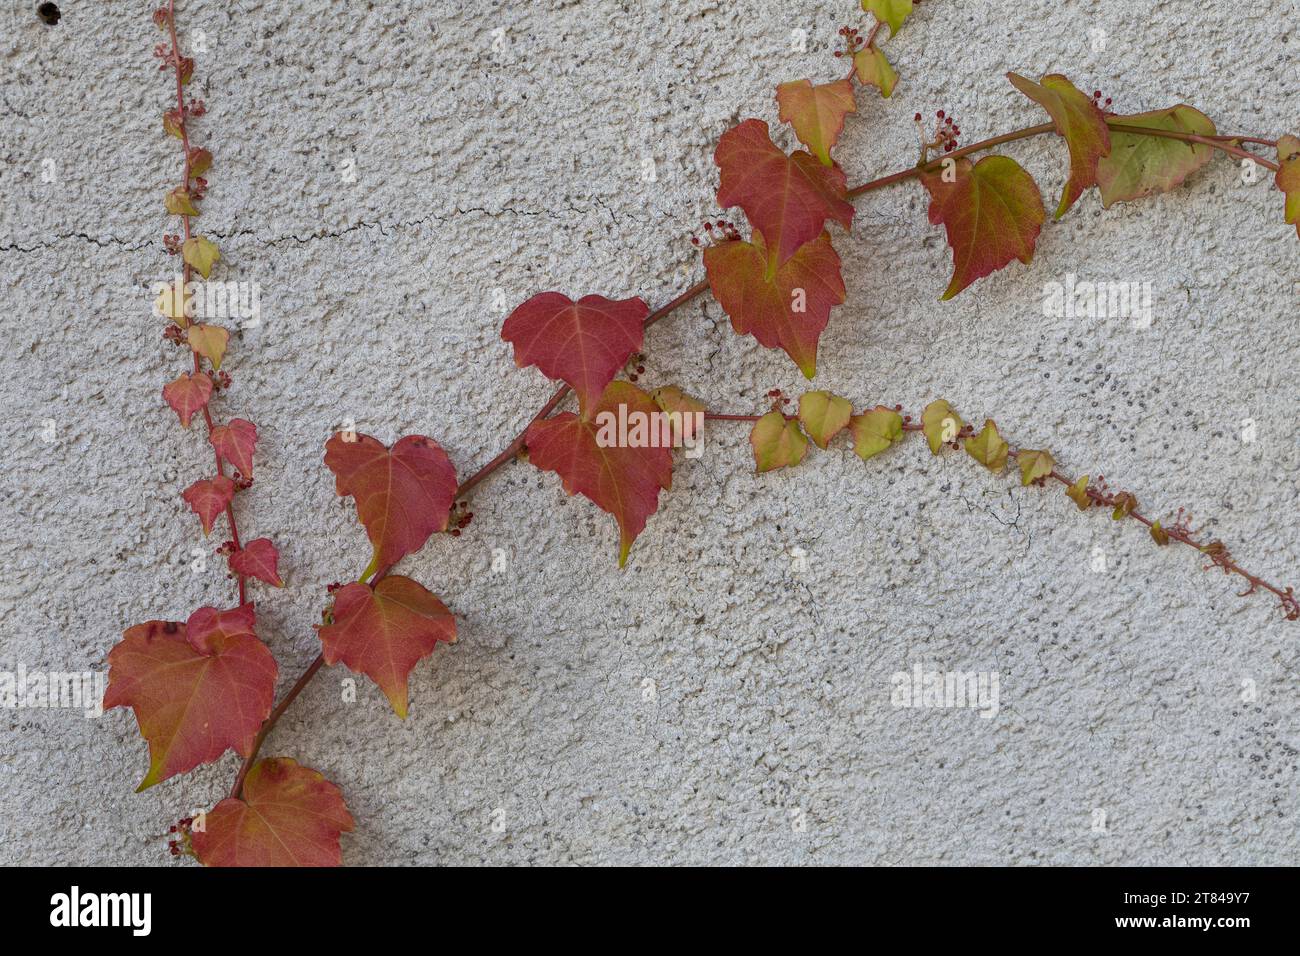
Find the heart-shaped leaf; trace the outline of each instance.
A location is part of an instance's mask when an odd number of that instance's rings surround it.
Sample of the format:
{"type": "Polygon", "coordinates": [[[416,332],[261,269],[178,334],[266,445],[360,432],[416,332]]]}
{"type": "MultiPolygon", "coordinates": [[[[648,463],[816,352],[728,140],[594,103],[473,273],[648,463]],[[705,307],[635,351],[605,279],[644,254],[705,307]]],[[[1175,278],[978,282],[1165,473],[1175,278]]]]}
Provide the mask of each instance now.
{"type": "Polygon", "coordinates": [[[217,246],[206,238],[195,236],[185,241],[182,245],[182,255],[185,262],[200,273],[205,279],[209,278],[212,267],[220,258],[220,253],[217,246]]]}
{"type": "Polygon", "coordinates": [[[949,245],[953,249],[954,273],[942,299],[950,299],[975,281],[1003,267],[1016,258],[1027,265],[1032,259],[1037,238],[1046,215],[1036,182],[1015,161],[1003,156],[988,156],[973,165],[964,157],[955,162],[945,161],[943,170],[923,175],[923,183],[931,196],[929,217],[932,224],[945,226],[949,245]]]}
{"type": "Polygon", "coordinates": [[[1001,437],[993,420],[987,418],[984,426],[979,434],[966,440],[964,444],[965,449],[970,456],[994,473],[1000,472],[1006,464],[1009,452],[1009,446],[1001,437]]]}
{"type": "Polygon", "coordinates": [[[533,424],[527,431],[525,441],[531,463],[540,469],[559,474],[567,495],[581,494],[615,517],[620,529],[619,566],[624,566],[632,544],[657,508],[659,492],[671,488],[672,451],[662,443],[651,443],[658,430],[651,425],[662,411],[650,397],[626,381],[613,381],[584,419],[567,412],[533,424]],[[641,440],[633,430],[640,425],[641,440]]]}
{"type": "Polygon", "coordinates": [[[207,406],[213,390],[212,380],[205,372],[184,373],[163,388],[163,396],[168,405],[177,413],[183,427],[188,428],[193,416],[207,406]]]}
{"type": "Polygon", "coordinates": [[[439,641],[455,642],[456,626],[454,616],[437,597],[409,577],[389,575],[373,587],[362,583],[350,584],[336,592],[332,624],[320,626],[319,633],[326,663],[332,665],[341,661],[352,670],[370,677],[386,695],[399,718],[407,717],[409,674],[417,663],[432,652],[439,641]]]}
{"type": "Polygon", "coordinates": [[[832,166],[830,152],[842,132],[846,115],[857,111],[852,81],[845,79],[815,86],[806,79],[779,84],[775,96],[779,105],[779,118],[792,126],[797,137],[826,166],[832,166]]]}
{"type": "Polygon", "coordinates": [[[231,503],[235,490],[234,482],[227,476],[219,475],[212,478],[197,480],[182,492],[182,497],[200,518],[205,537],[209,534],[217,518],[231,503]]]}
{"type": "Polygon", "coordinates": [[[273,657],[254,632],[255,615],[250,604],[226,612],[204,607],[193,614],[188,623],[152,621],[127,629],[121,642],[108,653],[109,679],[103,707],[131,706],[150,751],[150,766],[139,790],[216,759],[231,748],[247,755],[261,725],[271,711],[277,670],[273,657]]]}
{"type": "Polygon", "coordinates": [[[776,265],[784,263],[803,245],[821,234],[827,219],[832,219],[849,229],[855,209],[846,199],[846,178],[837,166],[824,166],[809,153],[799,150],[789,157],[772,142],[767,123],[750,118],[722,135],[715,152],[715,161],[721,172],[717,199],[720,206],[727,208],[739,205],[754,228],[765,236],[776,265]]]}
{"type": "Polygon", "coordinates": [[[513,311],[502,326],[502,338],[513,344],[516,363],[521,367],[535,365],[549,378],[565,381],[575,391],[584,410],[600,397],[606,387],[635,351],[640,349],[643,338],[643,324],[649,312],[648,305],[639,298],[611,300],[599,295],[587,295],[576,302],[557,292],[545,292],[533,297],[513,311]]]}
{"type": "Polygon", "coordinates": [[[432,533],[446,529],[457,484],[455,469],[438,443],[427,437],[415,435],[400,438],[390,450],[372,436],[353,433],[336,433],[326,443],[325,464],[335,474],[337,495],[354,497],[359,517],[373,545],[374,553],[370,570],[391,565],[422,547],[432,533]]]}
{"type": "Polygon", "coordinates": [[[806,392],[800,397],[798,412],[798,416],[805,432],[819,448],[825,449],[833,437],[848,426],[852,415],[852,404],[847,400],[826,391],[818,390],[806,392]]]}
{"type": "Polygon", "coordinates": [[[913,0],[862,0],[862,6],[865,11],[873,13],[880,21],[889,24],[891,32],[891,37],[897,33],[907,18],[913,11],[913,0]]]}
{"type": "Polygon", "coordinates": [[[255,763],[244,780],[241,798],[226,798],[205,815],[204,827],[191,832],[192,845],[199,860],[207,866],[236,867],[337,866],[341,864],[340,833],[351,831],[355,825],[339,790],[319,773],[288,758],[268,758],[255,763]]]}
{"type": "Polygon", "coordinates": [[[797,421],[789,420],[779,411],[772,411],[758,419],[751,430],[750,441],[754,454],[757,472],[762,473],[785,467],[791,467],[800,463],[806,454],[808,442],[797,421]]]}
{"type": "Polygon", "coordinates": [[[219,455],[244,477],[251,478],[253,474],[253,456],[257,440],[257,427],[246,419],[231,419],[228,424],[215,426],[211,431],[209,436],[210,442],[219,455]]]}
{"type": "Polygon", "coordinates": [[[187,332],[188,340],[192,350],[209,361],[215,370],[219,370],[226,350],[229,337],[228,331],[222,327],[206,324],[194,324],[189,327],[187,332]]]}
{"type": "Polygon", "coordinates": [[[1018,455],[1018,461],[1024,486],[1049,476],[1055,468],[1056,461],[1049,451],[1022,449],[1018,455]]]}
{"type": "Polygon", "coordinates": [[[283,587],[283,582],[278,572],[278,552],[271,540],[267,538],[259,538],[245,543],[242,549],[232,552],[228,559],[228,565],[234,573],[248,577],[252,577],[276,587],[283,587]]]}
{"type": "Polygon", "coordinates": [[[858,81],[863,84],[877,87],[884,98],[890,98],[897,82],[897,74],[885,55],[873,42],[872,44],[854,53],[854,65],[858,81]]]}
{"type": "Polygon", "coordinates": [[[852,418],[849,426],[854,439],[854,451],[864,461],[886,450],[903,438],[903,418],[896,410],[882,406],[877,407],[852,418]]]}
{"type": "Polygon", "coordinates": [[[766,348],[782,348],[810,380],[815,376],[818,340],[828,322],[831,308],[845,301],[846,292],[841,275],[840,261],[826,232],[801,247],[779,267],[773,268],[773,257],[761,230],[755,229],[751,241],[733,240],[710,247],[703,252],[706,271],[714,296],[730,317],[737,333],[753,335],[766,348]]]}
{"type": "Polygon", "coordinates": [[[932,402],[922,411],[922,431],[926,438],[932,454],[938,454],[942,446],[955,441],[963,428],[964,423],[960,417],[946,400],[939,399],[932,402]]]}

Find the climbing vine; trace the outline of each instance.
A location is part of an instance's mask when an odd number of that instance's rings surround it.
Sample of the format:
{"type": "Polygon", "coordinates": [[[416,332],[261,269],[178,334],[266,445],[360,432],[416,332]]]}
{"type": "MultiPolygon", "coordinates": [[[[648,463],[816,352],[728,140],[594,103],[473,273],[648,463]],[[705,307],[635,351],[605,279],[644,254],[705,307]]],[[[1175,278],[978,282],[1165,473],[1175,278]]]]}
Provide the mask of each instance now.
{"type": "Polygon", "coordinates": [[[1244,569],[1224,542],[1204,538],[1184,511],[1163,519],[1142,511],[1136,492],[1113,489],[1103,475],[1067,475],[1050,450],[1013,447],[990,418],[978,430],[941,398],[910,415],[899,405],[863,405],[819,389],[794,397],[772,390],[770,409],[721,411],[669,384],[647,391],[639,386],[644,331],[700,295],[711,292],[739,333],[787,354],[809,380],[816,376],[819,338],[846,295],[834,230],[851,230],[858,197],[915,179],[929,196],[929,222],[943,228],[953,259],[945,300],[1015,261],[1028,265],[1048,216],[1038,185],[1019,164],[994,149],[1031,136],[1056,135],[1065,144],[1069,173],[1053,216],[1059,220],[1094,186],[1105,207],[1173,189],[1221,154],[1270,169],[1283,196],[1283,216],[1300,231],[1300,138],[1222,135],[1210,118],[1188,105],[1118,116],[1098,89],[1089,95],[1063,75],[1007,77],[1050,121],[962,146],[961,124],[941,109],[930,122],[917,113],[919,159],[895,173],[850,188],[833,150],[865,90],[890,98],[900,78],[881,46],[908,23],[914,0],[861,0],[871,25],[839,30],[847,73],[827,82],[793,81],[775,88],[779,115],[806,149],[784,152],[763,120],[746,119],[720,137],[714,158],[719,171],[718,205],[744,214],[747,236],[735,222],[708,222],[692,242],[701,249],[705,279],[653,311],[642,299],[540,292],[510,312],[501,331],[520,367],[534,367],[559,387],[516,438],[478,471],[463,480],[436,440],[413,434],[387,446],[373,437],[344,430],[326,441],[323,464],[335,475],[337,495],[351,497],[373,550],[357,581],[322,589],[321,652],[277,703],[275,658],[258,634],[253,586],[281,586],[277,548],[269,538],[241,539],[236,506],[252,487],[258,427],[245,419],[218,420],[218,405],[233,382],[224,369],[230,331],[204,319],[201,289],[222,257],[216,245],[195,230],[214,157],[193,140],[204,103],[186,96],[196,65],[179,47],[174,0],[152,15],[164,35],[154,54],[174,82],[175,103],[162,114],[162,131],[179,142],[183,172],[163,200],[180,231],[163,235],[164,249],[181,260],[181,276],[158,297],[166,338],[186,354],[186,368],[161,391],[183,428],[202,422],[213,471],[179,492],[208,536],[224,521],[227,537],[219,547],[234,583],[231,608],[200,607],[184,621],[154,620],[131,626],[110,653],[106,707],[131,707],[150,751],[141,790],[236,751],[243,759],[228,794],[209,811],[175,823],[169,851],[212,865],[329,865],[341,862],[340,835],[354,826],[338,786],[288,757],[260,757],[263,744],[283,713],[323,667],[341,664],[374,680],[400,719],[407,716],[409,674],[419,661],[456,639],[456,618],[438,596],[393,568],[439,532],[458,537],[472,519],[467,496],[489,475],[517,458],[559,476],[567,494],[581,494],[614,518],[619,530],[618,563],[623,564],[672,481],[674,448],[692,448],[707,422],[747,424],[757,472],[798,466],[812,444],[823,450],[844,433],[862,461],[886,453],[910,433],[921,433],[934,456],[957,450],[998,475],[1013,468],[1023,486],[1059,487],[1078,510],[1107,509],[1114,520],[1142,524],[1155,545],[1195,548],[1208,567],[1240,579],[1244,593],[1268,592],[1288,621],[1300,620],[1300,605],[1293,591],[1244,569]],[[558,410],[572,392],[577,411],[558,410]]]}

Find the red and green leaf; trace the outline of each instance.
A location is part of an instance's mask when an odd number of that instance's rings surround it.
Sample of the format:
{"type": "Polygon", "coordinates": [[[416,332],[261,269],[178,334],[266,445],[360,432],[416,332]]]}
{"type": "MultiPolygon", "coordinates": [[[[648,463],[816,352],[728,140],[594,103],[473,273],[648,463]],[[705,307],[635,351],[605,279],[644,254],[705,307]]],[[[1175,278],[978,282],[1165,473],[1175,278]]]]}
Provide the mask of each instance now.
{"type": "Polygon", "coordinates": [[[801,247],[776,269],[764,233],[755,228],[751,241],[731,240],[706,249],[704,255],[707,276],[716,299],[730,317],[737,333],[753,335],[765,348],[782,348],[810,380],[815,375],[818,340],[828,322],[831,308],[844,302],[846,296],[840,262],[826,231],[801,247]]]}
{"type": "Polygon", "coordinates": [[[1037,83],[1015,73],[1007,73],[1008,79],[1023,93],[1043,106],[1050,116],[1057,132],[1066,142],[1070,157],[1070,175],[1062,194],[1055,216],[1058,221],[1088,187],[1096,184],[1098,161],[1111,153],[1110,131],[1103,113],[1093,100],[1078,89],[1062,74],[1049,74],[1037,83]]]}
{"type": "Polygon", "coordinates": [[[253,456],[257,440],[257,427],[247,420],[237,418],[224,425],[214,426],[209,435],[210,442],[218,454],[244,477],[248,478],[253,476],[253,456]]]}
{"type": "Polygon", "coordinates": [[[846,199],[846,176],[837,166],[824,166],[810,154],[801,150],[789,157],[772,142],[767,123],[750,118],[722,135],[715,152],[715,161],[721,172],[717,201],[724,208],[740,206],[755,229],[763,233],[777,266],[789,259],[797,249],[820,235],[828,218],[837,221],[847,229],[851,226],[854,208],[846,199]]]}
{"type": "Polygon", "coordinates": [[[354,497],[359,517],[374,548],[371,569],[394,564],[403,557],[420,549],[432,533],[446,530],[457,485],[455,469],[442,448],[430,438],[413,435],[399,439],[390,450],[372,436],[350,433],[336,433],[326,443],[325,464],[335,474],[337,495],[354,497]]]}
{"type": "Polygon", "coordinates": [[[177,379],[163,387],[163,397],[166,402],[177,414],[183,427],[188,428],[193,416],[204,409],[210,400],[213,389],[212,380],[205,372],[182,373],[177,379]]]}
{"type": "MultiPolygon", "coordinates": [[[[1129,201],[1176,188],[1190,175],[1212,160],[1215,150],[1207,145],[1165,137],[1124,132],[1111,128],[1111,153],[1098,162],[1097,178],[1104,208],[1121,201],[1129,201]]],[[[1172,108],[1110,118],[1112,123],[1209,137],[1217,134],[1214,123],[1201,112],[1187,105],[1179,105],[1172,108]]]]}
{"type": "Polygon", "coordinates": [[[278,572],[278,552],[272,541],[267,538],[257,538],[244,544],[243,548],[230,553],[228,560],[229,568],[236,574],[257,579],[276,587],[283,587],[283,581],[278,572]]]}
{"type": "Polygon", "coordinates": [[[182,497],[200,518],[205,537],[209,534],[217,518],[229,505],[233,499],[235,488],[234,482],[227,476],[219,475],[212,478],[197,480],[182,492],[182,497]]]}
{"type": "Polygon", "coordinates": [[[192,614],[188,623],[152,621],[127,629],[121,642],[108,653],[109,679],[103,707],[129,706],[134,711],[141,733],[150,747],[150,766],[139,790],[218,758],[230,748],[246,755],[272,706],[277,669],[273,657],[254,632],[255,618],[252,604],[225,611],[205,607],[192,614]]]}
{"type": "Polygon", "coordinates": [[[535,366],[551,379],[564,381],[576,392],[584,409],[597,400],[631,355],[640,349],[643,338],[643,324],[649,312],[648,305],[639,298],[611,300],[599,295],[588,295],[575,302],[558,292],[544,292],[533,297],[514,310],[502,326],[502,338],[513,345],[518,367],[535,366]]]}
{"type": "Polygon", "coordinates": [[[924,174],[923,182],[931,197],[929,217],[932,224],[945,226],[948,242],[953,251],[954,273],[942,299],[950,299],[975,281],[1001,269],[1015,259],[1027,264],[1032,260],[1038,235],[1046,216],[1038,187],[1030,175],[1013,160],[1003,156],[988,156],[973,165],[964,157],[955,162],[945,161],[945,170],[924,174]]]}
{"type": "Polygon", "coordinates": [[[530,425],[525,440],[530,462],[540,469],[559,474],[567,495],[581,494],[614,517],[620,529],[619,566],[624,566],[633,542],[657,508],[659,492],[671,487],[672,459],[670,448],[619,442],[617,434],[620,406],[628,422],[645,415],[650,422],[661,409],[649,396],[628,382],[612,381],[600,399],[582,418],[568,412],[530,425]]]}
{"type": "Polygon", "coordinates": [[[792,126],[798,139],[827,167],[833,165],[830,153],[842,133],[846,115],[857,111],[852,81],[845,79],[814,86],[807,78],[781,84],[776,88],[776,98],[779,105],[779,118],[792,126]]]}
{"type": "Polygon", "coordinates": [[[355,825],[338,788],[321,775],[289,758],[267,758],[254,764],[243,782],[242,797],[224,799],[205,815],[204,826],[191,834],[192,846],[199,860],[207,866],[234,867],[335,866],[341,865],[340,833],[351,831],[355,825]]]}
{"type": "Polygon", "coordinates": [[[338,591],[335,597],[332,623],[319,627],[319,634],[326,662],[331,665],[341,661],[352,670],[370,677],[386,695],[399,718],[405,719],[408,712],[408,688],[410,672],[419,661],[430,654],[441,640],[450,643],[456,641],[456,624],[453,615],[438,598],[412,579],[390,574],[373,587],[363,583],[350,584],[338,591]]]}

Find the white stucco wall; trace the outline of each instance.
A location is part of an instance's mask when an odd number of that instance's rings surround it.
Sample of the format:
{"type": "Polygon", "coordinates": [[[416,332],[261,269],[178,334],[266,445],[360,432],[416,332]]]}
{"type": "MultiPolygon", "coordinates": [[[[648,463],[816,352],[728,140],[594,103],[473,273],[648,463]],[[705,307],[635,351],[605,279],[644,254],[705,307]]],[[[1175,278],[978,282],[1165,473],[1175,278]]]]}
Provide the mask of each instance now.
{"type": "MultiPolygon", "coordinates": [[[[744,426],[717,425],[700,460],[678,462],[674,486],[619,572],[614,521],[526,464],[503,469],[473,496],[474,525],[458,540],[440,537],[402,566],[459,614],[461,639],[414,672],[411,718],[401,724],[368,681],[352,705],[341,702],[342,668],[321,675],[278,726],[265,753],[294,756],[341,785],[359,826],[342,840],[348,863],[586,862],[1295,863],[1300,628],[1183,549],[1157,550],[1138,527],[1078,513],[1060,493],[1018,488],[954,454],[935,461],[917,439],[865,465],[841,445],[781,474],[754,476],[744,426]],[[1000,713],[892,708],[889,677],[915,666],[999,673],[1000,713]]],[[[839,71],[826,51],[840,24],[863,21],[852,0],[451,3],[206,0],[181,5],[182,34],[206,37],[196,82],[210,109],[195,137],[217,157],[200,226],[221,244],[225,277],[260,285],[263,323],[231,341],[232,392],[219,408],[260,425],[256,487],[240,500],[241,531],[278,541],[288,588],[256,591],[262,634],[281,662],[282,691],[313,657],[324,584],[360,573],[369,547],[321,462],[324,439],[345,420],[386,441],[414,431],[436,437],[466,475],[501,449],[550,392],[536,370],[515,370],[492,293],[516,303],[545,288],[664,302],[703,275],[687,237],[715,208],[714,142],[741,117],[775,120],[774,83],[839,71]],[[808,31],[808,52],[792,52],[791,31],[808,31]]],[[[817,384],[865,403],[949,400],[971,421],[995,416],[1010,441],[1049,446],[1070,472],[1103,472],[1158,515],[1186,505],[1254,571],[1293,584],[1299,575],[1297,241],[1276,191],[1221,159],[1173,194],[1103,212],[1095,191],[1044,232],[1032,267],[1014,266],[943,304],[950,255],[914,183],[864,197],[852,235],[836,234],[850,295],[823,338],[817,384]],[[1042,315],[1043,286],[1073,273],[1087,281],[1151,282],[1155,322],[1056,320],[1042,315]]],[[[225,574],[188,568],[201,534],[178,492],[210,465],[200,431],[182,432],[158,392],[180,367],[149,311],[148,285],[172,270],[158,242],[179,152],[158,130],[171,91],[154,67],[148,5],[64,0],[58,26],[40,24],[28,3],[4,0],[0,36],[0,669],[97,669],[125,626],[231,600],[225,574]]],[[[1192,102],[1230,131],[1277,133],[1298,129],[1296,2],[928,0],[887,50],[902,76],[893,101],[865,97],[837,155],[854,183],[914,160],[913,112],[955,111],[968,142],[1043,120],[1002,74],[1063,71],[1128,111],[1192,102]]],[[[222,796],[237,766],[235,757],[134,795],[148,760],[130,713],[0,711],[0,862],[162,864],[167,823],[222,796]]],[[[735,335],[712,300],[700,299],[648,333],[646,383],[676,383],[720,409],[761,412],[768,388],[802,389],[794,364],[735,335]]],[[[1054,205],[1066,166],[1063,146],[1046,138],[1010,146],[1054,205]]]]}

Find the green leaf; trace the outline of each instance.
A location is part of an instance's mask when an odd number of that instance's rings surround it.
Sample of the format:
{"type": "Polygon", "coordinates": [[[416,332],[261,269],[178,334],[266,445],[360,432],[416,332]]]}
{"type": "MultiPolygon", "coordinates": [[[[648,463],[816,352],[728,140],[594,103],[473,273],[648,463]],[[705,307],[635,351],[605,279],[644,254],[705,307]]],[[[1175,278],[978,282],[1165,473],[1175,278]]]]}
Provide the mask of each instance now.
{"type": "MultiPolygon", "coordinates": [[[[1097,178],[1104,208],[1121,201],[1130,201],[1158,192],[1168,191],[1180,185],[1187,177],[1212,159],[1214,151],[1210,146],[1170,138],[1122,132],[1111,128],[1111,154],[1098,161],[1097,178]]],[[[1217,135],[1214,123],[1202,113],[1188,105],[1179,105],[1172,108],[1110,118],[1110,123],[1207,136],[1217,135]]]]}
{"type": "Polygon", "coordinates": [[[808,441],[801,431],[796,421],[787,421],[780,411],[772,411],[761,417],[754,425],[750,437],[758,473],[762,473],[780,468],[794,466],[801,462],[806,453],[808,441]]]}
{"type": "Polygon", "coordinates": [[[1150,529],[1151,536],[1157,545],[1162,546],[1167,546],[1170,542],[1170,538],[1167,532],[1163,528],[1160,521],[1156,520],[1152,525],[1150,529]]]}
{"type": "Polygon", "coordinates": [[[1047,450],[1031,450],[1023,449],[1019,452],[1018,459],[1022,480],[1022,485],[1027,485],[1044,478],[1051,474],[1056,464],[1054,457],[1047,450]]]}
{"type": "Polygon", "coordinates": [[[1121,492],[1114,497],[1114,510],[1112,516],[1114,520],[1122,520],[1138,508],[1138,502],[1135,496],[1129,492],[1121,492]]]}
{"type": "Polygon", "coordinates": [[[864,461],[886,450],[903,438],[903,418],[896,410],[879,406],[851,419],[849,427],[854,439],[854,451],[864,461]]]}
{"type": "Polygon", "coordinates": [[[808,79],[779,84],[776,91],[780,119],[791,125],[798,139],[811,150],[824,166],[832,166],[830,151],[842,133],[846,115],[857,111],[852,83],[848,78],[814,86],[808,79]]]}
{"type": "Polygon", "coordinates": [[[220,253],[216,245],[205,238],[196,236],[185,241],[182,246],[182,253],[184,261],[199,272],[206,279],[210,277],[211,268],[220,258],[220,253]]]}
{"type": "Polygon", "coordinates": [[[978,435],[965,441],[964,446],[968,454],[995,474],[1001,472],[1007,461],[1009,446],[999,435],[996,425],[992,419],[986,419],[983,429],[978,435]]]}
{"type": "Polygon", "coordinates": [[[896,35],[906,19],[913,12],[913,0],[862,0],[862,10],[872,13],[881,21],[886,23],[890,26],[891,36],[896,35]]]}
{"type": "Polygon", "coordinates": [[[1055,216],[1058,221],[1088,187],[1097,183],[1097,162],[1111,152],[1110,132],[1104,115],[1093,100],[1078,89],[1062,74],[1045,75],[1039,84],[1015,73],[1007,73],[1008,79],[1023,93],[1043,106],[1052,119],[1058,135],[1065,139],[1070,155],[1070,176],[1064,188],[1055,216]]]}
{"type": "Polygon", "coordinates": [[[962,420],[944,399],[932,401],[922,412],[922,430],[933,454],[937,455],[944,444],[955,441],[964,424],[962,420]]]}
{"type": "Polygon", "coordinates": [[[871,45],[857,52],[854,56],[854,64],[858,81],[863,84],[877,87],[884,98],[890,98],[897,82],[897,74],[884,54],[873,42],[871,45]]]}
{"type": "Polygon", "coordinates": [[[798,416],[806,433],[820,448],[825,449],[832,438],[847,427],[852,416],[852,404],[847,400],[826,391],[817,390],[804,393],[800,399],[798,416]]]}

